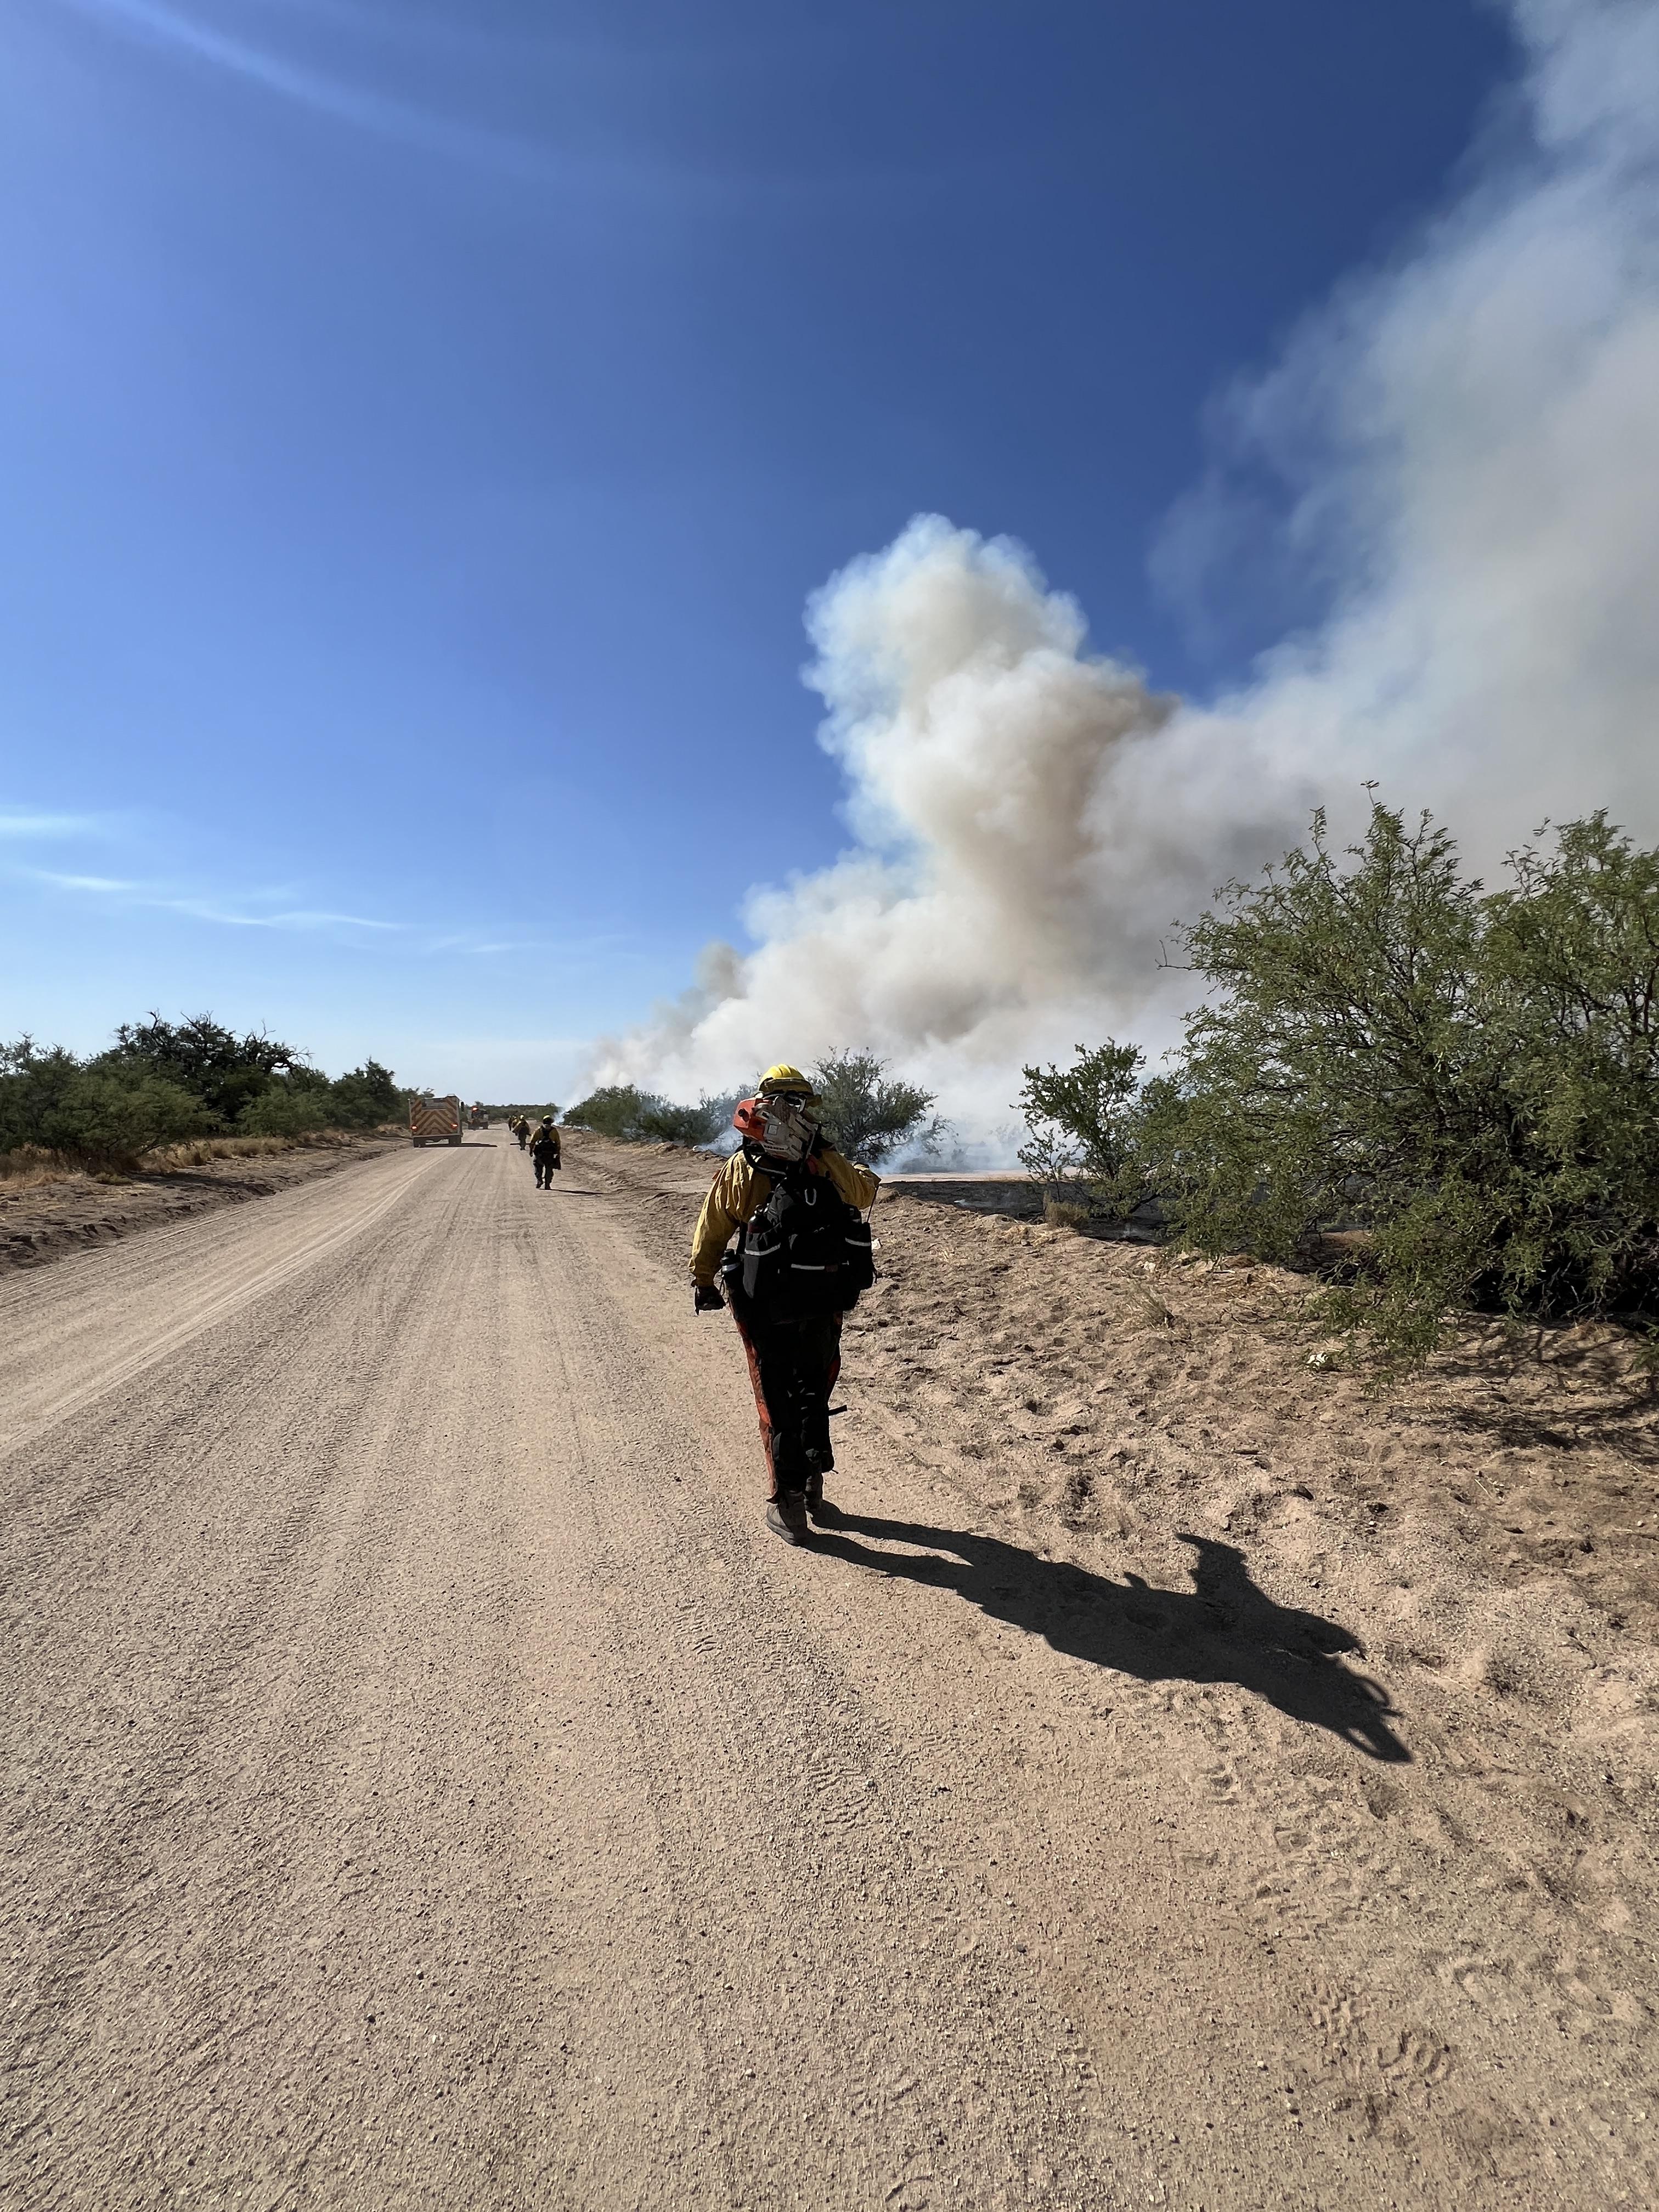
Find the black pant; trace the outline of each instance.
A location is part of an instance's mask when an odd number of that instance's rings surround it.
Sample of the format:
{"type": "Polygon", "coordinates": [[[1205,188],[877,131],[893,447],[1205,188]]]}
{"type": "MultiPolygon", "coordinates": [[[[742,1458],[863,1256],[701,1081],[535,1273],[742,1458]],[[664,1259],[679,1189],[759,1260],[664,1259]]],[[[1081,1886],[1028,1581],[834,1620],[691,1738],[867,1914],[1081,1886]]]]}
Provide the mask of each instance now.
{"type": "Polygon", "coordinates": [[[550,1147],[533,1148],[532,1156],[535,1170],[537,1188],[550,1187],[552,1172],[560,1168],[561,1164],[558,1153],[550,1147]]]}
{"type": "Polygon", "coordinates": [[[747,1356],[769,1478],[770,1492],[802,1492],[834,1467],[828,1404],[841,1368],[842,1316],[839,1312],[792,1320],[771,1318],[738,1292],[730,1303],[747,1356]]]}

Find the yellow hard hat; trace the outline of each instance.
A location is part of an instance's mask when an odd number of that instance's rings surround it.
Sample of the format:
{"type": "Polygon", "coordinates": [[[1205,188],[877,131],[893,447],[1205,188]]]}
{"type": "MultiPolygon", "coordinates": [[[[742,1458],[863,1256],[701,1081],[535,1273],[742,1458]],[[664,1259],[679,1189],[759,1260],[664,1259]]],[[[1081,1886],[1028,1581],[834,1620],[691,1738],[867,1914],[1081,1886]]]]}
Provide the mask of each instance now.
{"type": "Polygon", "coordinates": [[[775,1065],[768,1069],[760,1080],[759,1090],[763,1094],[775,1091],[799,1091],[809,1097],[813,1095],[810,1079],[796,1066],[786,1063],[775,1065]]]}

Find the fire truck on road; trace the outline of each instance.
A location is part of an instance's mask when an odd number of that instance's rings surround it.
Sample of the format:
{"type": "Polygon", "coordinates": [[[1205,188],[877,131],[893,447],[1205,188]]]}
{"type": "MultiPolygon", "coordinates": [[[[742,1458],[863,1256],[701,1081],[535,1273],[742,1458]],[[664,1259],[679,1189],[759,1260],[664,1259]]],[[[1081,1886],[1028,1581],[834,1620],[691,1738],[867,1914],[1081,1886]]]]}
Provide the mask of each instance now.
{"type": "Polygon", "coordinates": [[[416,1094],[410,1103],[410,1130],[412,1144],[418,1147],[431,1143],[444,1142],[459,1146],[463,1141],[463,1107],[459,1095],[416,1094]]]}

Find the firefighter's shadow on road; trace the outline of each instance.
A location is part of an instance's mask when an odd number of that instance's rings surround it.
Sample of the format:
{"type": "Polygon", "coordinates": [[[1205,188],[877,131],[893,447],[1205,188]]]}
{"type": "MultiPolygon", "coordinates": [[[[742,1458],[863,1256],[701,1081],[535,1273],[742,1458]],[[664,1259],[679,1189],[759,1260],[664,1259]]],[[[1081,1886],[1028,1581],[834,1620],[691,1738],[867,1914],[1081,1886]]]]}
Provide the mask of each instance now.
{"type": "Polygon", "coordinates": [[[844,1514],[836,1530],[817,1533],[814,1548],[870,1571],[954,1591],[990,1617],[1045,1638],[1056,1651],[1147,1681],[1233,1682],[1291,1717],[1327,1729],[1378,1761],[1406,1762],[1411,1756],[1389,1723],[1398,1716],[1380,1684],[1339,1662],[1344,1655],[1365,1656],[1353,1632],[1313,1613],[1279,1605],[1252,1582],[1243,1553],[1231,1545],[1188,1534],[1179,1540],[1194,1548],[1191,1592],[1154,1588],[1131,1573],[1121,1583],[1065,1562],[1051,1561],[986,1534],[844,1514]],[[913,1550],[875,1549],[858,1537],[913,1550]]]}

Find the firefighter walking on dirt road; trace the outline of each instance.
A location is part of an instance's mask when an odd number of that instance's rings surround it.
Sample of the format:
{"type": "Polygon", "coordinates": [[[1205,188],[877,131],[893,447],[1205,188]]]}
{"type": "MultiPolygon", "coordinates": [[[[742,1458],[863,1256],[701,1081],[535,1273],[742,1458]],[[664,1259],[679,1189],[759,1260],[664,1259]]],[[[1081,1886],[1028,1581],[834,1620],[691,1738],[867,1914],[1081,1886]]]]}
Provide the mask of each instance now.
{"type": "Polygon", "coordinates": [[[830,1430],[830,1399],[840,1370],[842,1316],[873,1279],[872,1243],[861,1211],[874,1204],[878,1177],[830,1146],[819,1127],[817,1100],[802,1071],[785,1063],[767,1070],[756,1097],[740,1102],[732,1120],[744,1141],[721,1168],[703,1204],[694,1233],[691,1258],[695,1310],[707,1312],[729,1302],[748,1361],[768,1468],[767,1523],[784,1541],[799,1545],[807,1540],[810,1522],[832,1527],[839,1517],[823,1493],[823,1480],[834,1463],[830,1430]]]}
{"type": "Polygon", "coordinates": [[[537,1188],[551,1188],[551,1175],[562,1168],[561,1147],[559,1135],[550,1115],[544,1115],[532,1136],[529,1147],[535,1171],[537,1188]]]}

